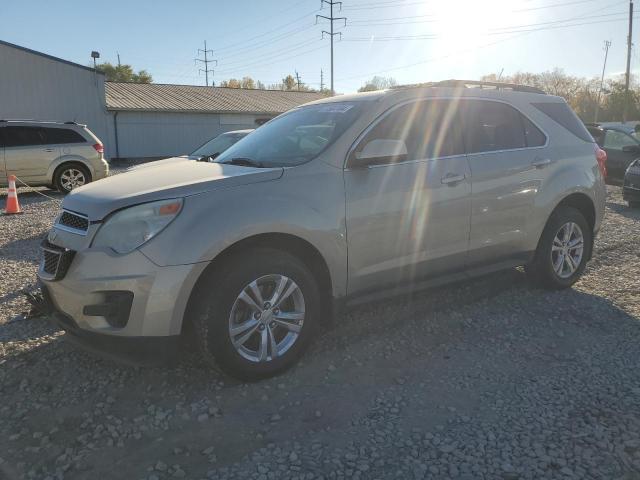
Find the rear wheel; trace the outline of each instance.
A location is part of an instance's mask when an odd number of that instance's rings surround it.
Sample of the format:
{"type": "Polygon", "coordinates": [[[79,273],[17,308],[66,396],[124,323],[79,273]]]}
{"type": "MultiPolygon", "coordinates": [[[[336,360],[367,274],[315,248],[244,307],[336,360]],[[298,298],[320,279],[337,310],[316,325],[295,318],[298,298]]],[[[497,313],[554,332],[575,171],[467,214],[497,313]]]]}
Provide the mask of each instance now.
{"type": "Polygon", "coordinates": [[[592,247],[593,237],[591,229],[580,211],[571,207],[561,206],[556,209],[548,221],[538,245],[533,262],[527,266],[527,273],[538,285],[550,289],[561,289],[569,287],[577,281],[585,269],[587,260],[590,256],[592,247]]]}
{"type": "Polygon", "coordinates": [[[91,176],[87,168],[83,165],[75,163],[68,163],[60,166],[54,173],[54,184],[57,190],[63,193],[68,193],[77,188],[91,182],[91,176]]]}
{"type": "Polygon", "coordinates": [[[254,249],[228,259],[221,268],[206,275],[198,288],[193,320],[195,325],[196,341],[204,361],[218,367],[227,374],[243,380],[257,380],[275,375],[291,367],[305,351],[319,324],[320,298],[316,281],[312,274],[302,262],[287,253],[270,249],[254,249]]]}

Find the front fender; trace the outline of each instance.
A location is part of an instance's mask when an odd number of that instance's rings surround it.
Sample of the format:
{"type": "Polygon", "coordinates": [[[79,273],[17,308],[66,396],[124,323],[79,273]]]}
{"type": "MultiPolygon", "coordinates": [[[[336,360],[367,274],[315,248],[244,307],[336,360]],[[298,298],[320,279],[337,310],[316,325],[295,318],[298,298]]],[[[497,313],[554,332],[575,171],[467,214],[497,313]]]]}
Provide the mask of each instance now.
{"type": "Polygon", "coordinates": [[[159,265],[178,265],[211,261],[227,248],[242,240],[256,235],[275,233],[292,235],[306,241],[316,248],[327,264],[331,278],[335,296],[342,296],[346,293],[347,271],[347,249],[344,216],[345,211],[342,172],[337,170],[307,176],[293,175],[285,176],[278,180],[257,184],[234,187],[186,197],[182,212],[168,228],[142,248],[142,252],[159,265]]]}
{"type": "Polygon", "coordinates": [[[63,155],[59,157],[50,163],[47,174],[47,178],[52,182],[54,173],[57,167],[65,163],[80,163],[86,167],[89,171],[92,178],[95,178],[95,170],[91,163],[87,161],[84,157],[71,154],[63,155]]]}

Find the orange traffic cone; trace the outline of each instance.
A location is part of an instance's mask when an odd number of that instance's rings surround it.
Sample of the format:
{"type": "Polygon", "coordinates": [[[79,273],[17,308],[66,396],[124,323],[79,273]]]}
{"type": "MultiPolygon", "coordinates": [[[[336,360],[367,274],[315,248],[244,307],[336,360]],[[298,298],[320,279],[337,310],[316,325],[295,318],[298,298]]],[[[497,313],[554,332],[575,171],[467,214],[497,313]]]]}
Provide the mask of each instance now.
{"type": "Polygon", "coordinates": [[[6,215],[11,214],[17,214],[22,213],[18,200],[16,188],[16,179],[15,175],[9,175],[8,180],[9,180],[8,195],[6,203],[5,212],[6,215]]]}

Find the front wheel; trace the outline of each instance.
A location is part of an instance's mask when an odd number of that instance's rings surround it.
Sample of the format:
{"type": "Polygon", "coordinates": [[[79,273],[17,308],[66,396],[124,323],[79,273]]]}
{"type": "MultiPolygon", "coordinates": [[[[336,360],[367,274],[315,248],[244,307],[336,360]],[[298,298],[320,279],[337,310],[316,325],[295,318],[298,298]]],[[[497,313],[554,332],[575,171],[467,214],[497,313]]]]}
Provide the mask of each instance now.
{"type": "Polygon", "coordinates": [[[593,233],[586,220],[580,211],[571,207],[561,206],[555,210],[546,225],[538,245],[533,262],[527,266],[527,272],[538,285],[550,289],[561,289],[571,287],[579,278],[585,269],[587,260],[590,256],[593,242],[593,233]]]}
{"type": "Polygon", "coordinates": [[[257,380],[275,375],[293,366],[307,347],[315,332],[320,319],[320,298],[316,280],[306,266],[294,256],[278,250],[266,249],[254,249],[227,259],[219,269],[206,273],[198,288],[193,319],[195,326],[196,341],[203,359],[208,363],[213,363],[226,373],[242,380],[257,380]]]}

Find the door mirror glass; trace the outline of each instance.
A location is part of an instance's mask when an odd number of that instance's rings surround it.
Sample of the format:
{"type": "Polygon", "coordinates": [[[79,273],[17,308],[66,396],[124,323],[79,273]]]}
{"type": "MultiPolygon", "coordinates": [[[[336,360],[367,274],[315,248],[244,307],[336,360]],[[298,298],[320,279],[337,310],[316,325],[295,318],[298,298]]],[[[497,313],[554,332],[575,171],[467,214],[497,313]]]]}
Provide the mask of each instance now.
{"type": "Polygon", "coordinates": [[[351,155],[350,164],[351,167],[364,167],[369,165],[397,163],[406,160],[408,154],[405,142],[401,140],[389,139],[373,139],[365,145],[363,149],[359,152],[355,152],[351,155]]]}

